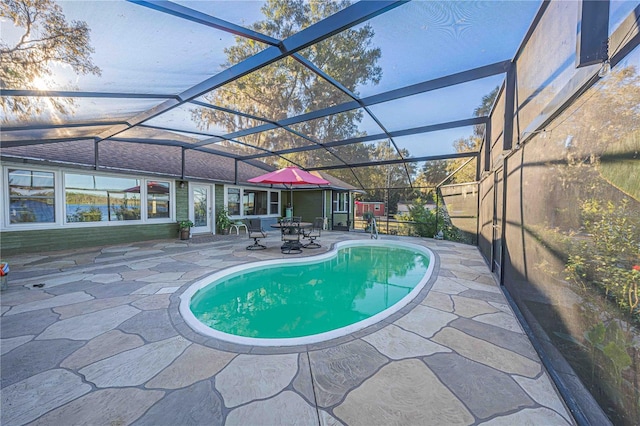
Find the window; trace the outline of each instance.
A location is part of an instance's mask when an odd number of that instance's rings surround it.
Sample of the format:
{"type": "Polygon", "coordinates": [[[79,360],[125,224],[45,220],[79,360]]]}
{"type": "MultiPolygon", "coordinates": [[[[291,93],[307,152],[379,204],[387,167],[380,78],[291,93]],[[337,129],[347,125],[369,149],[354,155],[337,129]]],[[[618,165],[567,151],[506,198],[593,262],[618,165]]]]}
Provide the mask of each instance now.
{"type": "Polygon", "coordinates": [[[227,188],[227,209],[230,215],[240,215],[240,188],[227,188]]]}
{"type": "Polygon", "coordinates": [[[270,214],[279,214],[279,193],[277,192],[271,192],[270,195],[270,214]]]}
{"type": "Polygon", "coordinates": [[[334,192],[333,197],[334,212],[348,212],[348,208],[349,192],[334,192]]]}
{"type": "Polygon", "coordinates": [[[9,198],[9,211],[10,223],[14,224],[25,223],[50,223],[55,222],[55,204],[54,173],[48,172],[27,170],[9,169],[8,174],[9,198]]]}
{"type": "Polygon", "coordinates": [[[244,190],[243,195],[243,213],[245,216],[256,215],[263,215],[267,214],[267,191],[244,190]]]}
{"type": "Polygon", "coordinates": [[[148,181],[146,186],[147,190],[147,219],[170,218],[170,182],[154,181],[148,181]]]}
{"type": "Polygon", "coordinates": [[[82,222],[91,222],[140,220],[140,180],[131,178],[125,178],[89,175],[71,174],[65,174],[65,181],[66,219],[67,223],[82,222]]]}

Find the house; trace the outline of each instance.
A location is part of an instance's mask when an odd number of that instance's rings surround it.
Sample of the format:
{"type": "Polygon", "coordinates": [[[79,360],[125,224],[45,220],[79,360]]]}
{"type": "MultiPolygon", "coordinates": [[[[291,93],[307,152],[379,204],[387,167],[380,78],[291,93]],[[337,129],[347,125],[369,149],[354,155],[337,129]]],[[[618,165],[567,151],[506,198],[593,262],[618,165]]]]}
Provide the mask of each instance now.
{"type": "MultiPolygon", "coordinates": [[[[397,207],[397,213],[400,215],[408,215],[413,204],[412,203],[404,202],[398,202],[397,207]]],[[[424,208],[429,211],[432,210],[436,209],[437,205],[433,202],[429,202],[424,204],[424,208]]]]}
{"type": "Polygon", "coordinates": [[[181,149],[173,150],[163,146],[120,142],[103,143],[96,147],[91,139],[29,146],[3,147],[0,179],[3,201],[9,209],[0,209],[0,247],[3,253],[38,252],[154,239],[178,237],[176,221],[186,219],[193,220],[192,234],[216,234],[215,218],[218,211],[227,210],[232,220],[260,217],[265,227],[284,216],[286,207],[292,200],[298,215],[308,222],[319,216],[326,219],[327,226],[334,229],[349,230],[353,221],[352,192],[356,188],[324,172],[316,172],[331,183],[327,186],[317,187],[296,186],[292,192],[283,186],[250,184],[246,180],[274,169],[258,161],[236,162],[222,155],[192,150],[185,154],[189,158],[181,168],[181,149]]]}
{"type": "Polygon", "coordinates": [[[371,212],[377,217],[386,216],[385,209],[385,203],[380,201],[355,201],[355,213],[357,217],[362,217],[365,212],[371,212]]]}

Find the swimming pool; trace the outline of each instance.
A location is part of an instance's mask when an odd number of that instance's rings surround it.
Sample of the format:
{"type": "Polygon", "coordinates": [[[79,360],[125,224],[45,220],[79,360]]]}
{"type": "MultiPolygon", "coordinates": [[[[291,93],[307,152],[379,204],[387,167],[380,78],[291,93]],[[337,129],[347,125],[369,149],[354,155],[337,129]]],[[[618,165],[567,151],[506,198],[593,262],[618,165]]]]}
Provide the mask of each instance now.
{"type": "Polygon", "coordinates": [[[180,312],[189,326],[200,333],[235,343],[262,346],[284,346],[314,343],[349,334],[378,322],[399,310],[417,296],[431,276],[434,265],[432,252],[421,245],[391,241],[375,241],[363,240],[337,243],[332,251],[314,257],[265,261],[241,265],[218,272],[194,283],[181,295],[180,312]]]}

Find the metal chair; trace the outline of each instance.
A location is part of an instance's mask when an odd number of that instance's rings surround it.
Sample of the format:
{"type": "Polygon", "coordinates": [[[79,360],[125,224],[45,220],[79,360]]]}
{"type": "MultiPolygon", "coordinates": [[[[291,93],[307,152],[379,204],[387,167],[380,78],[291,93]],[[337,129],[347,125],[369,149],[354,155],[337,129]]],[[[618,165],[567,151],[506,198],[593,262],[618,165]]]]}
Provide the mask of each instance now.
{"type": "Polygon", "coordinates": [[[302,252],[302,245],[300,242],[300,222],[293,220],[286,220],[281,222],[281,238],[284,243],[281,247],[281,252],[284,254],[298,254],[302,252]]]}
{"type": "Polygon", "coordinates": [[[312,227],[308,231],[304,233],[304,237],[309,239],[309,243],[308,243],[302,247],[307,248],[319,248],[322,246],[315,240],[321,236],[321,231],[324,225],[324,218],[320,217],[316,217],[313,222],[312,227]]]}
{"type": "Polygon", "coordinates": [[[257,250],[266,249],[267,247],[259,243],[259,239],[268,237],[262,228],[260,219],[249,219],[248,230],[248,235],[250,239],[254,239],[254,244],[246,247],[247,250],[257,250]]]}

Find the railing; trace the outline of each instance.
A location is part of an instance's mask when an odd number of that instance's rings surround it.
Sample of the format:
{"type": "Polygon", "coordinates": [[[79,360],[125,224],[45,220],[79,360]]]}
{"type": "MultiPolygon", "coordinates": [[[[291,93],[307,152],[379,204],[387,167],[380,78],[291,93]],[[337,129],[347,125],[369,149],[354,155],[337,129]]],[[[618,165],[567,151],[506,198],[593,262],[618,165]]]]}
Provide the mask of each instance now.
{"type": "Polygon", "coordinates": [[[377,225],[375,217],[371,219],[369,223],[370,234],[370,238],[373,239],[378,239],[378,232],[377,225]]]}

